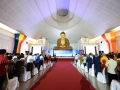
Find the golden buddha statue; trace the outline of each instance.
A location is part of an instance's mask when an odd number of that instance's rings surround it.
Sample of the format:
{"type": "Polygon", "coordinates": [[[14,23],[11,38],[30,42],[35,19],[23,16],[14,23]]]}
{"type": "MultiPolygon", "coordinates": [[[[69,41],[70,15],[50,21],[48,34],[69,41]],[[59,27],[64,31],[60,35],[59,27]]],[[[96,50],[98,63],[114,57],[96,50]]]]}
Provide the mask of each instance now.
{"type": "Polygon", "coordinates": [[[57,46],[54,47],[54,50],[72,50],[72,46],[71,48],[69,41],[65,36],[66,36],[65,33],[66,32],[61,32],[60,36],[62,37],[58,39],[57,42],[57,46]]]}

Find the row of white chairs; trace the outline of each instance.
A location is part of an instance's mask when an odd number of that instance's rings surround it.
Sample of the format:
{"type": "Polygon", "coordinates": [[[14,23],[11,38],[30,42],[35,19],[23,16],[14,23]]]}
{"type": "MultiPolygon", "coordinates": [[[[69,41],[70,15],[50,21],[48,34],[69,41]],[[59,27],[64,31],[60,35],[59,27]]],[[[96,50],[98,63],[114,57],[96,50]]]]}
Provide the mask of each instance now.
{"type": "MultiPolygon", "coordinates": [[[[22,69],[23,67],[23,72],[21,76],[20,75],[20,79],[18,82],[18,77],[14,77],[11,79],[8,78],[8,73],[6,74],[7,78],[7,83],[6,90],[15,90],[18,86],[19,88],[19,81],[25,82],[30,79],[31,79],[31,72],[30,71],[26,71],[26,69],[23,65],[22,69]]],[[[52,68],[53,64],[53,63],[50,62],[52,61],[48,62],[48,64],[44,64],[42,67],[41,65],[39,71],[43,70],[47,67],[46,66],[50,65],[52,68]]],[[[38,69],[36,68],[35,67],[32,71],[32,75],[34,75],[38,74],[38,69]]]]}
{"type": "MultiPolygon", "coordinates": [[[[105,73],[105,67],[102,72],[98,72],[97,76],[97,80],[102,83],[107,83],[107,79],[105,73]]],[[[86,64],[85,68],[83,64],[81,64],[80,68],[84,70],[85,70],[85,72],[90,73],[88,74],[94,77],[95,77],[95,75],[94,64],[92,64],[92,68],[89,69],[89,72],[88,72],[88,68],[86,64]]]]}
{"type": "MultiPolygon", "coordinates": [[[[98,72],[97,76],[97,80],[102,83],[106,83],[104,84],[108,83],[107,80],[108,82],[106,75],[106,70],[105,72],[106,68],[104,68],[102,72],[98,72]]],[[[112,80],[110,87],[111,90],[120,90],[120,82],[119,82],[116,80],[112,80]]],[[[95,75],[94,64],[92,64],[92,68],[89,69],[89,75],[93,76],[94,78],[95,75]]],[[[85,70],[85,72],[88,72],[88,67],[86,65],[85,68],[83,64],[81,64],[80,68],[85,70]]],[[[78,66],[79,66],[79,65],[78,64],[78,66]]]]}

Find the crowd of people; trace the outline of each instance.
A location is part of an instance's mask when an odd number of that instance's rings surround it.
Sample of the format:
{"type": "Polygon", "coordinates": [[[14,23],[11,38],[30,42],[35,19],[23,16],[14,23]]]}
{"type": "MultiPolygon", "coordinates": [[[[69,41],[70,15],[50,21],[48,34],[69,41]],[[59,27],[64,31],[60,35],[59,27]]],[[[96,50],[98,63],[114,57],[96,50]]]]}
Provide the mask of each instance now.
{"type": "MultiPolygon", "coordinates": [[[[51,59],[51,55],[47,54],[49,55],[38,54],[40,53],[32,55],[32,53],[28,53],[24,55],[23,53],[19,54],[17,54],[7,53],[5,49],[0,49],[0,89],[6,77],[6,73],[8,73],[10,79],[11,78],[14,76],[17,76],[19,80],[20,76],[20,68],[21,66],[25,66],[26,68],[27,63],[33,63],[38,69],[38,70],[40,69],[40,65],[42,65],[42,67],[44,63],[48,63],[51,59]],[[16,68],[18,67],[18,69],[15,69],[16,68]],[[19,64],[16,63],[20,62],[19,63],[19,64]],[[13,70],[14,67],[14,71],[13,70]]],[[[89,70],[92,66],[92,64],[94,64],[95,74],[96,78],[98,73],[99,72],[103,72],[101,71],[105,68],[107,68],[107,69],[109,84],[110,86],[111,81],[114,79],[120,81],[120,53],[116,53],[118,54],[112,52],[112,53],[105,54],[104,52],[98,55],[96,54],[97,55],[90,54],[88,55],[84,54],[82,55],[76,54],[75,57],[76,64],[79,59],[80,61],[80,65],[83,64],[83,65],[88,67],[88,72],[89,70]]]]}
{"type": "Polygon", "coordinates": [[[15,53],[17,54],[7,53],[5,49],[0,49],[0,88],[1,88],[4,81],[6,77],[6,73],[8,73],[8,77],[11,78],[13,78],[13,76],[17,76],[19,81],[21,71],[21,67],[24,66],[25,66],[27,70],[27,64],[29,63],[33,63],[35,67],[39,68],[38,69],[38,70],[40,69],[40,65],[41,65],[43,66],[45,62],[47,64],[51,59],[51,55],[47,54],[49,55],[41,54],[37,53],[37,54],[32,55],[32,53],[27,53],[24,55],[23,53],[19,54],[15,53]]]}
{"type": "Polygon", "coordinates": [[[97,77],[98,72],[103,72],[101,71],[105,68],[107,69],[108,81],[109,85],[110,85],[112,80],[114,79],[120,81],[120,53],[117,53],[117,54],[113,52],[106,54],[103,52],[101,54],[97,55],[98,54],[94,55],[90,53],[89,55],[84,54],[82,55],[76,54],[75,57],[75,62],[77,63],[79,59],[80,61],[80,65],[83,64],[85,68],[86,64],[87,65],[88,71],[89,73],[89,69],[92,68],[92,64],[94,64],[95,76],[97,77]]]}

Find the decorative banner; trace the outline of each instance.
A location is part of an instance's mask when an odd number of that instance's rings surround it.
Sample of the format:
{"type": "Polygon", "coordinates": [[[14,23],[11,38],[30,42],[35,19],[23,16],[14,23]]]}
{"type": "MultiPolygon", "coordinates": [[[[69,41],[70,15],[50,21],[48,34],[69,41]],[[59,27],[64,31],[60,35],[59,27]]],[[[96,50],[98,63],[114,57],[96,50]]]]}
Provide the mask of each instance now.
{"type": "Polygon", "coordinates": [[[106,42],[108,44],[109,52],[113,52],[117,53],[118,52],[117,47],[116,34],[116,32],[111,32],[109,33],[103,34],[101,35],[102,37],[106,42]]]}
{"type": "Polygon", "coordinates": [[[116,53],[118,52],[117,47],[117,43],[116,36],[116,32],[110,32],[111,39],[112,51],[116,53]]]}
{"type": "Polygon", "coordinates": [[[16,53],[20,53],[21,47],[21,45],[27,37],[28,36],[26,36],[22,34],[15,34],[14,37],[14,48],[13,53],[15,54],[16,53]]]}
{"type": "Polygon", "coordinates": [[[103,39],[107,42],[108,46],[109,52],[111,52],[110,48],[110,44],[108,40],[105,35],[106,34],[103,34],[101,35],[103,39]]]}

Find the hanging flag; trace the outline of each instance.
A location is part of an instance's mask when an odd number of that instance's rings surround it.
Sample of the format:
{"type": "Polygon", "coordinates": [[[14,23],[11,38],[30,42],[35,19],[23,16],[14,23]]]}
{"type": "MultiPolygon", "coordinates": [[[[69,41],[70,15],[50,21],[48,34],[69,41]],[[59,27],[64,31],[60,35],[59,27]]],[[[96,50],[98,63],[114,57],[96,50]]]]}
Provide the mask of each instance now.
{"type": "Polygon", "coordinates": [[[118,52],[117,47],[116,34],[116,32],[111,32],[109,33],[103,34],[101,35],[104,40],[105,40],[108,45],[109,52],[113,52],[117,53],[118,52]]]}
{"type": "Polygon", "coordinates": [[[14,48],[13,53],[15,54],[16,53],[20,53],[21,47],[21,45],[27,37],[28,36],[26,36],[22,34],[15,34],[14,37],[14,48]]]}

